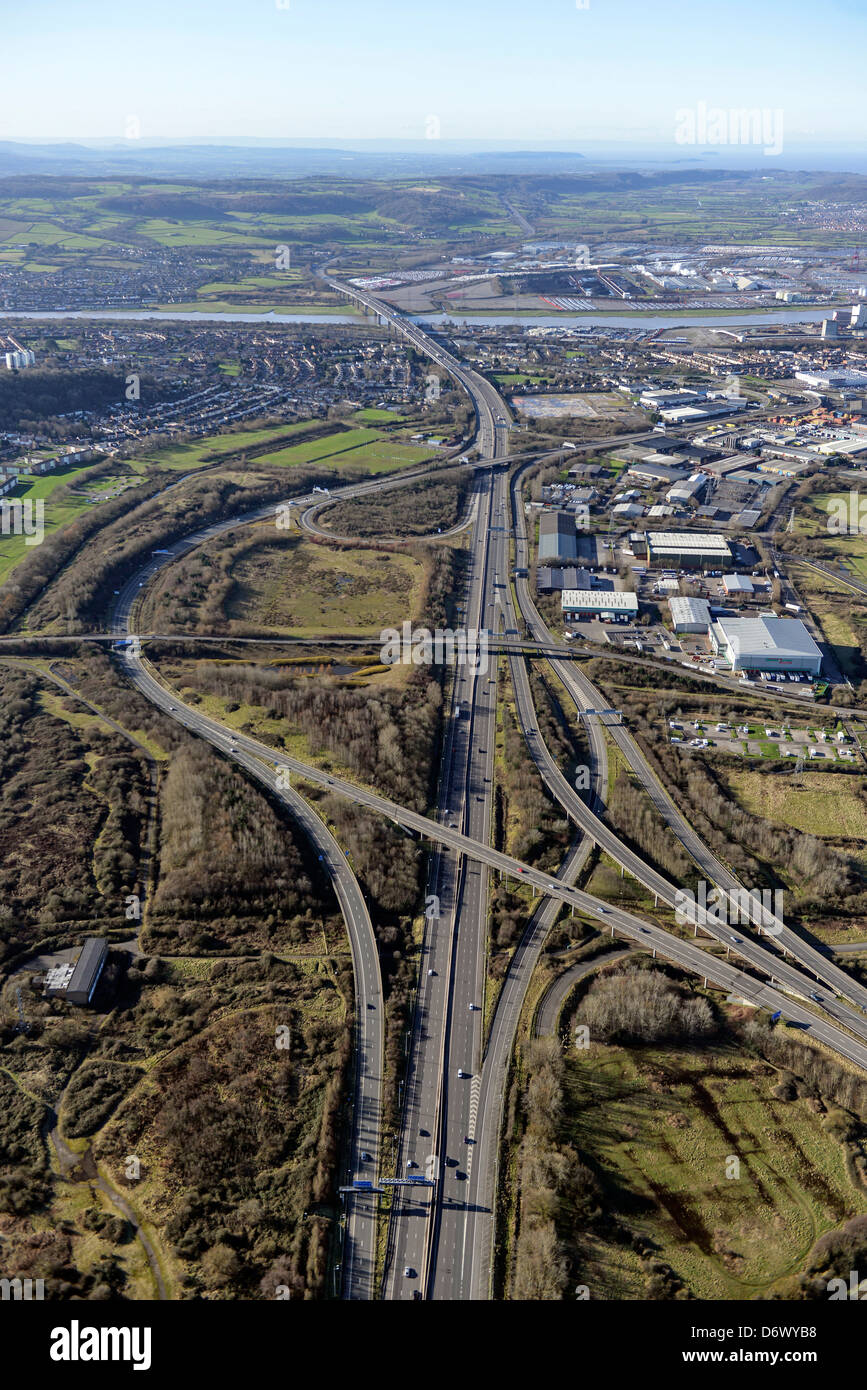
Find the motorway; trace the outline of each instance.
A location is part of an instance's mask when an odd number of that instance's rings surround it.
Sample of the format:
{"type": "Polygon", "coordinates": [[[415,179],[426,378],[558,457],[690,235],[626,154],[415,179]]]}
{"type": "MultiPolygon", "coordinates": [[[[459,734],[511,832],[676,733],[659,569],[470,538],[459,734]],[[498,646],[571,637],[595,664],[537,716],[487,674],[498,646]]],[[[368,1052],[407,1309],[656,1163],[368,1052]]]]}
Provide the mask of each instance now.
{"type": "MultiPolygon", "coordinates": [[[[162,684],[140,656],[130,651],[123,660],[127,673],[144,695],[270,787],[310,834],[335,885],[349,931],[356,976],[358,1057],[353,1169],[357,1177],[378,1174],[382,1074],[382,995],[373,931],[353,873],[320,819],[294,790],[275,786],[276,773],[287,769],[409,828],[441,848],[432,857],[428,894],[439,899],[439,915],[428,918],[406,1084],[406,1100],[398,1163],[402,1173],[410,1161],[438,1184],[396,1204],[389,1231],[385,1284],[386,1297],[489,1298],[496,1163],[505,1080],[517,1021],[541,945],[563,901],[627,939],[760,1006],[780,1011],[859,1066],[867,1067],[867,1018],[837,1000],[825,1016],[796,1002],[809,994],[812,982],[795,967],[748,938],[738,942],[740,957],[791,991],[786,995],[707,950],[571,887],[594,839],[667,902],[676,889],[624,846],[595,814],[605,783],[605,735],[616,741],[709,881],[738,886],[676,810],[623,726],[606,718],[587,720],[596,790],[589,803],[576,796],[538,735],[524,658],[509,656],[519,715],[532,755],[550,789],[583,831],[556,878],[529,868],[490,847],[496,700],[495,673],[456,666],[441,776],[438,821],[409,811],[352,783],[321,772],[204,717],[162,684]],[[482,1057],[482,1013],[489,871],[505,873],[544,895],[514,957],[495,1008],[486,1054],[482,1057]],[[835,1017],[857,1037],[835,1026],[835,1017]]],[[[501,469],[481,473],[471,519],[472,567],[465,626],[496,632],[517,626],[509,583],[511,530],[516,528],[517,564],[521,564],[523,508],[501,469]]],[[[506,452],[505,406],[487,381],[465,368],[410,322],[392,319],[412,342],[455,376],[474,399],[482,458],[497,459],[506,452]]],[[[347,1222],[344,1294],[367,1299],[373,1295],[375,1229],[372,1198],[353,1198],[347,1222]]],[[[127,583],[115,610],[115,631],[129,633],[133,600],[158,568],[239,522],[234,518],[184,539],[127,583]]],[[[780,943],[860,1005],[867,992],[781,924],[780,943]]],[[[601,708],[605,701],[572,661],[549,658],[580,708],[601,708]]],[[[532,636],[550,641],[525,584],[516,584],[520,610],[532,636]]],[[[340,497],[406,484],[401,478],[340,489],[340,497]]],[[[331,497],[299,500],[308,524],[331,497]]],[[[241,520],[274,514],[272,505],[241,520]]]]}
{"type": "MultiPolygon", "coordinates": [[[[415,1021],[408,1054],[406,1097],[399,1154],[399,1171],[407,1174],[411,1163],[436,1183],[423,1200],[402,1193],[391,1214],[384,1286],[386,1299],[461,1299],[476,1248],[467,1194],[472,1178],[481,1057],[489,887],[489,869],[478,857],[433,854],[428,892],[437,895],[439,915],[427,921],[415,1021]]],[[[496,669],[482,670],[468,664],[455,666],[438,800],[439,815],[476,842],[490,844],[497,712],[496,669]]],[[[471,565],[463,626],[470,631],[496,631],[497,619],[491,570],[497,472],[482,474],[471,536],[471,565]]],[[[475,401],[479,449],[487,457],[499,458],[507,449],[506,416],[489,384],[451,360],[446,363],[475,401]]]]}
{"type": "MultiPolygon", "coordinates": [[[[802,1006],[797,998],[765,985],[749,973],[712,954],[694,940],[678,938],[661,927],[592,896],[539,869],[526,866],[512,856],[473,839],[460,830],[403,807],[351,781],[332,775],[261,743],[246,734],[234,733],[180,700],[176,693],[150,672],[149,663],[133,653],[123,657],[128,677],[145,696],[193,733],[203,737],[266,784],[274,786],[274,773],[284,769],[418,833],[424,840],[456,850],[519,882],[572,906],[600,926],[662,956],[723,988],[810,1026],[812,1035],[867,1070],[867,1019],[864,1023],[864,1040],[851,1037],[816,1012],[802,1006]]],[[[780,971],[777,961],[766,956],[761,967],[780,971]]],[[[344,860],[338,851],[338,861],[327,866],[335,873],[344,860]]]]}

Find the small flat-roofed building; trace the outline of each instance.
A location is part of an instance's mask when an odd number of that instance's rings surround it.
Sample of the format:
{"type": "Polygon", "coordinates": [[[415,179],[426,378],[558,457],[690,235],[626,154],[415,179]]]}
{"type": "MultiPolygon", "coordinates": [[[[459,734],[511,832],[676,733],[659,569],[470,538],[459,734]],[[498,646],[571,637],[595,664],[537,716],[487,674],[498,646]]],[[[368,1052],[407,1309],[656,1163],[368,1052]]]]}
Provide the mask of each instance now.
{"type": "Polygon", "coordinates": [[[751,577],[735,573],[724,575],[722,581],[724,592],[728,595],[753,595],[754,587],[751,577]]]}
{"type": "Polygon", "coordinates": [[[90,1004],[108,955],[108,943],[104,938],[94,937],[85,940],[65,991],[65,996],[70,1002],[81,1005],[90,1004]]]}
{"type": "Polygon", "coordinates": [[[706,633],[710,625],[710,605],[706,599],[678,596],[672,596],[668,601],[671,614],[673,629],[676,633],[706,633]]]}

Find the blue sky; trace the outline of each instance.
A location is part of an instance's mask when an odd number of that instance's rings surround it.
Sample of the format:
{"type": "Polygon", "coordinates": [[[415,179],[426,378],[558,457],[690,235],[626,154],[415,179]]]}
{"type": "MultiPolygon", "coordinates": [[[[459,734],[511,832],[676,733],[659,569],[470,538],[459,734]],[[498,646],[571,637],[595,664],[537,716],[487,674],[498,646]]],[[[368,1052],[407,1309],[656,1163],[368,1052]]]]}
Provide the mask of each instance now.
{"type": "Polygon", "coordinates": [[[291,138],[422,139],[434,115],[443,139],[522,140],[549,147],[592,140],[670,141],[678,107],[758,107],[783,110],[788,143],[867,138],[867,104],[863,99],[867,0],[592,0],[581,10],[573,0],[437,0],[436,4],[405,0],[291,0],[281,9],[282,0],[50,0],[28,6],[26,1],[3,14],[4,85],[0,138],[124,138],[135,116],[142,139],[256,137],[291,138]]]}

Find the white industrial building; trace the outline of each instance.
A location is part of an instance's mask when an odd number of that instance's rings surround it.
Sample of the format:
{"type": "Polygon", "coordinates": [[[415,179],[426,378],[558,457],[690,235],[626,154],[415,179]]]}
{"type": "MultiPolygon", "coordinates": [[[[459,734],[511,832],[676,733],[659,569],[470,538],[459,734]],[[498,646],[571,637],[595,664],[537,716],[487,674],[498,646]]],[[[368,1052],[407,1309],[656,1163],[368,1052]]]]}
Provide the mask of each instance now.
{"type": "Polygon", "coordinates": [[[687,479],[672,486],[666,494],[666,501],[671,502],[688,502],[698,498],[699,494],[703,492],[707,484],[707,478],[700,473],[695,473],[687,479]]]}
{"type": "Polygon", "coordinates": [[[798,671],[819,675],[823,654],[800,619],[782,618],[771,615],[762,615],[750,618],[720,618],[710,626],[709,634],[714,650],[728,660],[734,670],[780,671],[785,670],[798,671]]]}
{"type": "Polygon", "coordinates": [[[709,603],[706,599],[678,596],[673,596],[668,600],[674,633],[707,633],[711,620],[709,603]]]}
{"type": "Polygon", "coordinates": [[[587,590],[563,590],[561,601],[562,616],[568,621],[577,621],[589,615],[634,616],[638,611],[638,598],[634,592],[595,589],[587,590]]]}
{"type": "Polygon", "coordinates": [[[734,594],[752,595],[754,591],[754,586],[751,577],[735,573],[722,576],[722,582],[724,591],[727,595],[734,594]]]}

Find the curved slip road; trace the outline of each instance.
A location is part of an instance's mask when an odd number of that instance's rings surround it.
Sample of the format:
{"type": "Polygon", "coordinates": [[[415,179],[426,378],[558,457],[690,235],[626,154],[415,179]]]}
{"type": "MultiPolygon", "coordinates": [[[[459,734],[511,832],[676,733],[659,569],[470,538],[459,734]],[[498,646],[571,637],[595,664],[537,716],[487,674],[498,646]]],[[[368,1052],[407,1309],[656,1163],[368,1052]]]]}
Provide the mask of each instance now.
{"type": "MultiPolygon", "coordinates": [[[[175,702],[175,696],[151,675],[142,657],[126,651],[122,661],[127,676],[144,696],[191,732],[203,738],[244,769],[283,804],[314,845],[323,870],[331,880],[344,919],[351,948],[355,987],[353,1121],[350,1150],[351,1172],[348,1178],[376,1181],[379,1173],[384,1065],[384,1005],[377,944],[370,917],[357,880],[335,838],[305,799],[291,787],[280,784],[258,750],[236,747],[231,734],[216,722],[197,718],[194,711],[175,702]]],[[[371,1300],[375,1295],[377,1239],[377,1197],[362,1194],[348,1194],[342,1266],[342,1289],[346,1299],[371,1300]]],[[[121,592],[112,617],[118,636],[129,636],[132,606],[144,582],[136,575],[121,592]]],[[[148,576],[175,557],[171,555],[148,567],[148,576]]]]}

